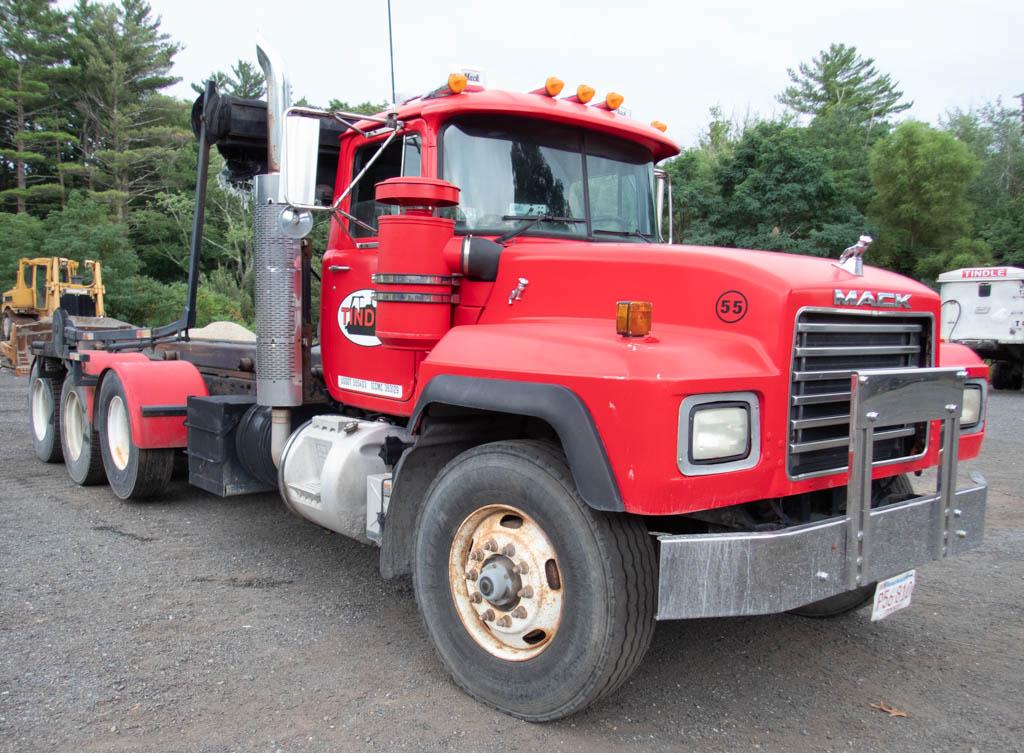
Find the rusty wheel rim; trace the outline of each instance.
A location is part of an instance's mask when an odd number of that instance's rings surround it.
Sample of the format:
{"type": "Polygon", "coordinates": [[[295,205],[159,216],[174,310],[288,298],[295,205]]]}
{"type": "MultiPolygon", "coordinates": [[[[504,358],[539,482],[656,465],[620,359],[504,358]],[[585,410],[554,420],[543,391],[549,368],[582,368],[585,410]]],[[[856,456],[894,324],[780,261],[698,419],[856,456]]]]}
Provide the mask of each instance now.
{"type": "Polygon", "coordinates": [[[449,576],[451,594],[462,624],[476,643],[493,656],[508,661],[524,661],[539,655],[548,647],[557,632],[561,616],[564,592],[558,560],[555,550],[543,529],[531,518],[520,510],[507,505],[488,505],[471,513],[457,529],[450,551],[449,576]]]}

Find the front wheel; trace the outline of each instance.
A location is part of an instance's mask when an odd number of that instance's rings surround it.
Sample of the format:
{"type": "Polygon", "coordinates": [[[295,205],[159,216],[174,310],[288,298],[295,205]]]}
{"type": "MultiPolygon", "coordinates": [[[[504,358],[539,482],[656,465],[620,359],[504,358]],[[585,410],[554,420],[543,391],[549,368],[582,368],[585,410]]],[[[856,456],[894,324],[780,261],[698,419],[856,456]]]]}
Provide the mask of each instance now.
{"type": "Polygon", "coordinates": [[[573,714],[618,688],[638,666],[650,643],[655,623],[656,562],[653,545],[641,521],[624,515],[609,515],[591,510],[580,498],[562,452],[544,442],[504,441],[468,450],[448,464],[431,486],[418,518],[412,578],[425,628],[453,679],[472,696],[506,713],[530,721],[548,721],[573,714]]]}

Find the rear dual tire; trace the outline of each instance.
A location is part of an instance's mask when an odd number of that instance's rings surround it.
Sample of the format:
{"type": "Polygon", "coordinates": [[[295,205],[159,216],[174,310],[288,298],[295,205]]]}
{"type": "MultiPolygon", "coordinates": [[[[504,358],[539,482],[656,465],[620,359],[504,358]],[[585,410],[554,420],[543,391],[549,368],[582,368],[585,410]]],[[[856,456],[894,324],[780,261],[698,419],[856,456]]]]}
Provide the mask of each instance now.
{"type": "Polygon", "coordinates": [[[28,402],[30,431],[34,451],[37,457],[45,463],[59,463],[63,458],[61,442],[59,437],[61,394],[61,380],[45,374],[42,359],[35,359],[30,372],[28,402]]]}
{"type": "Polygon", "coordinates": [[[108,373],[101,382],[96,401],[95,420],[105,475],[111,488],[119,498],[137,500],[159,496],[166,488],[171,478],[174,467],[174,448],[145,449],[138,447],[132,434],[128,399],[123,385],[116,373],[108,373]]]}
{"type": "Polygon", "coordinates": [[[94,421],[90,421],[86,407],[86,400],[82,390],[76,388],[72,378],[69,374],[63,384],[60,397],[60,438],[65,465],[71,479],[80,485],[93,485],[102,483],[105,479],[105,474],[100,446],[100,437],[94,421]]]}

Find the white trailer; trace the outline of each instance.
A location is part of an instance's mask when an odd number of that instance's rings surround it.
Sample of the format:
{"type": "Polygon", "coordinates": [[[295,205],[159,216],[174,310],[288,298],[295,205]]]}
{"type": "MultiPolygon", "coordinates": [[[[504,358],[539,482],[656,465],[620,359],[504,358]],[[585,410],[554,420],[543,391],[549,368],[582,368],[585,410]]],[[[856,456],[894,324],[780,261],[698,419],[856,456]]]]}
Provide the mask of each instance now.
{"type": "Polygon", "coordinates": [[[995,267],[957,269],[941,274],[938,279],[941,286],[942,310],[942,335],[945,340],[965,344],[983,357],[992,361],[991,382],[994,389],[1021,389],[1024,370],[1024,268],[1001,266],[995,267]]]}

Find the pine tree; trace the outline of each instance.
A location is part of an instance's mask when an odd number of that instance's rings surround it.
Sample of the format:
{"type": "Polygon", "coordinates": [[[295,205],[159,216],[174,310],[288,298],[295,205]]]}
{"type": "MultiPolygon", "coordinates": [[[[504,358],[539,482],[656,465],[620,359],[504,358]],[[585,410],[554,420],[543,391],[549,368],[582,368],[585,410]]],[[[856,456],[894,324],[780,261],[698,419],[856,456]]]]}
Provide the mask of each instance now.
{"type": "Polygon", "coordinates": [[[231,74],[221,71],[213,72],[203,83],[192,83],[191,88],[198,94],[202,94],[205,90],[205,81],[212,79],[219,92],[244,99],[261,99],[265,93],[265,79],[260,69],[247,61],[240,59],[231,68],[231,74]]]}
{"type": "Polygon", "coordinates": [[[169,74],[180,46],[159,30],[160,18],[152,18],[150,5],[142,0],[122,0],[121,5],[99,5],[80,0],[72,12],[72,57],[77,66],[77,95],[75,106],[79,114],[83,160],[90,186],[96,197],[109,203],[118,219],[125,220],[129,203],[153,195],[162,187],[159,182],[162,164],[172,158],[175,145],[189,141],[189,134],[178,121],[181,109],[176,101],[159,94],[160,90],[179,80],[169,74]]]}
{"type": "Polygon", "coordinates": [[[15,198],[18,213],[26,212],[30,198],[64,193],[52,181],[54,177],[52,164],[75,138],[60,128],[60,111],[50,86],[66,74],[66,16],[54,8],[50,0],[0,0],[0,111],[4,113],[2,157],[13,162],[15,170],[15,187],[0,192],[2,196],[15,198]]]}
{"type": "Polygon", "coordinates": [[[874,58],[863,58],[858,53],[856,47],[833,43],[809,63],[801,63],[797,70],[787,69],[792,84],[776,99],[799,114],[820,116],[835,108],[841,108],[857,113],[863,121],[879,121],[909,109],[914,103],[902,101],[904,94],[888,74],[880,74],[875,65],[874,58]]]}

